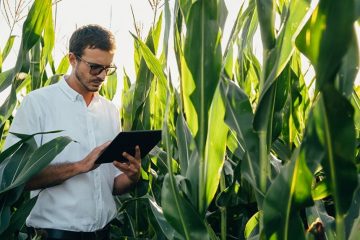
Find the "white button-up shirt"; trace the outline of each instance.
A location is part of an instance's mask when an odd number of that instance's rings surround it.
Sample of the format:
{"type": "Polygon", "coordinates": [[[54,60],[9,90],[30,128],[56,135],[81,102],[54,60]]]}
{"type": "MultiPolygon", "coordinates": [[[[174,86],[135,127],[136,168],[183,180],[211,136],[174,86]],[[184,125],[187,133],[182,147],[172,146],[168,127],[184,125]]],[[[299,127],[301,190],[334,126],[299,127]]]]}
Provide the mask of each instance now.
{"type": "MultiPolygon", "coordinates": [[[[90,104],[87,106],[82,96],[74,91],[63,78],[56,84],[33,91],[26,96],[18,110],[10,128],[10,132],[29,134],[57,130],[65,130],[59,133],[39,135],[34,138],[39,146],[58,136],[68,136],[77,142],[71,142],[50,164],[54,164],[79,161],[89,154],[91,150],[107,141],[112,140],[120,130],[119,112],[114,104],[100,96],[96,93],[90,104]]],[[[28,226],[39,228],[50,228],[74,231],[94,231],[102,228],[116,216],[116,205],[112,194],[114,179],[121,172],[111,164],[103,164],[95,170],[75,176],[56,186],[47,188],[40,191],[31,191],[32,196],[38,195],[37,201],[26,222],[28,226]]],[[[19,140],[13,135],[9,134],[4,147],[8,147],[19,140]]]]}

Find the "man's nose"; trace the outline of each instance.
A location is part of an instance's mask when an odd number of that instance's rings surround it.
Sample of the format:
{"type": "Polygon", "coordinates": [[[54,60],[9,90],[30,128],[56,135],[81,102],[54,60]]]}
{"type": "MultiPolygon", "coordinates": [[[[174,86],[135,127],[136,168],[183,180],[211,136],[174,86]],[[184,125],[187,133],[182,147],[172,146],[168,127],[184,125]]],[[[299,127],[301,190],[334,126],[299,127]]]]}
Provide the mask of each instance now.
{"type": "Polygon", "coordinates": [[[106,77],[106,69],[104,69],[96,76],[104,80],[106,77]]]}

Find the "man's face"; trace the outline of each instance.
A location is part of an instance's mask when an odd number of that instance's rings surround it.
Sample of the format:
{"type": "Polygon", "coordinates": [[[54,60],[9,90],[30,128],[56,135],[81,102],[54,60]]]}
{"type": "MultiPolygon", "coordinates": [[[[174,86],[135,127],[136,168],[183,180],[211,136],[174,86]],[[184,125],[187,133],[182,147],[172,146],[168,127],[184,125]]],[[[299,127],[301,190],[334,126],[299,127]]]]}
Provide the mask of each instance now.
{"type": "Polygon", "coordinates": [[[112,69],[103,69],[113,65],[112,64],[114,53],[105,51],[98,49],[92,49],[86,48],[82,56],[74,56],[76,59],[76,64],[74,68],[74,72],[76,77],[78,81],[78,86],[82,91],[87,92],[96,92],[100,90],[100,88],[106,77],[106,71],[112,71],[112,69]],[[96,73],[100,71],[100,73],[96,73]]]}

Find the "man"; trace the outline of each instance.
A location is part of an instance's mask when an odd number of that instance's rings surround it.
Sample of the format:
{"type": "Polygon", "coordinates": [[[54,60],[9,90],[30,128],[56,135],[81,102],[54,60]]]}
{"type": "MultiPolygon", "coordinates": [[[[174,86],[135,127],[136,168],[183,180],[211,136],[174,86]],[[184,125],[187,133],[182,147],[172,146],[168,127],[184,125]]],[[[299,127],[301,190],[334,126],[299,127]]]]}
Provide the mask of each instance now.
{"type": "MultiPolygon", "coordinates": [[[[69,136],[75,141],[71,143],[41,172],[26,184],[26,189],[32,190],[31,196],[39,195],[37,201],[26,222],[30,230],[46,239],[108,239],[107,225],[116,216],[116,206],[112,194],[121,194],[126,192],[138,182],[141,171],[140,148],[135,148],[135,156],[123,153],[130,163],[121,163],[116,161],[96,167],[94,162],[120,130],[119,112],[113,104],[97,94],[107,75],[113,74],[116,70],[113,60],[115,49],[115,40],[113,34],[107,30],[97,25],[87,25],[76,30],[71,37],[69,47],[69,60],[73,70],[70,75],[66,76],[56,84],[29,93],[24,99],[11,125],[10,132],[29,134],[57,130],[64,130],[60,133],[35,136],[36,144],[41,145],[60,135],[69,136]]],[[[9,146],[19,140],[14,135],[9,134],[5,146],[9,146]]]]}

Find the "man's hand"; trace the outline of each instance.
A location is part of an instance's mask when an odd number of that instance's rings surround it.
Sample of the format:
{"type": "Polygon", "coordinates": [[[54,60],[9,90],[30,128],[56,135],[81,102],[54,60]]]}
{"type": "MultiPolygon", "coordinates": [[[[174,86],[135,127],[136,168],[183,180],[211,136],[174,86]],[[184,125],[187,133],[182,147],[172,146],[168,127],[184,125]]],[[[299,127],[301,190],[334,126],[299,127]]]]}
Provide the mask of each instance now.
{"type": "Polygon", "coordinates": [[[32,177],[26,184],[25,189],[28,190],[32,190],[41,189],[58,185],[62,183],[66,180],[70,178],[79,174],[87,172],[97,167],[97,165],[93,165],[98,157],[105,149],[111,142],[107,142],[93,149],[84,159],[74,163],[65,163],[50,165],[45,168],[37,175],[32,177]]]}
{"type": "Polygon", "coordinates": [[[95,148],[82,160],[78,162],[78,166],[81,173],[84,173],[94,169],[99,166],[94,164],[97,159],[100,155],[106,148],[110,143],[110,141],[109,141],[95,148]]]}
{"type": "Polygon", "coordinates": [[[139,181],[141,174],[141,157],[140,150],[139,146],[136,146],[135,151],[135,156],[131,156],[130,154],[124,152],[122,155],[130,161],[127,163],[122,163],[118,161],[114,161],[113,163],[115,167],[116,167],[124,173],[122,174],[121,174],[114,179],[113,194],[116,195],[122,194],[127,192],[139,181]]]}
{"type": "Polygon", "coordinates": [[[135,156],[133,156],[125,152],[121,154],[125,157],[125,158],[129,160],[129,162],[123,163],[118,161],[114,161],[113,164],[126,175],[131,182],[136,183],[140,179],[141,173],[141,155],[139,146],[135,146],[135,156]]]}

